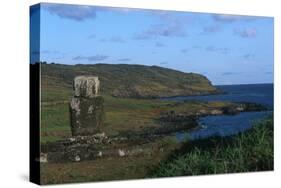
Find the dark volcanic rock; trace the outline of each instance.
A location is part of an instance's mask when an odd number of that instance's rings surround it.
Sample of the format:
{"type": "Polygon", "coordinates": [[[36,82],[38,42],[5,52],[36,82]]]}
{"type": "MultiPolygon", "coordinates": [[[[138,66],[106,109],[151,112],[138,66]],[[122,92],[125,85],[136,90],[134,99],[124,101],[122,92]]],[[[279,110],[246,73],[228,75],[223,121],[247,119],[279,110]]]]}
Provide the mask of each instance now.
{"type": "Polygon", "coordinates": [[[162,136],[152,135],[138,135],[131,137],[108,137],[103,133],[89,136],[80,136],[72,137],[67,139],[54,142],[48,142],[41,145],[41,156],[40,161],[43,162],[55,163],[70,162],[78,162],[88,160],[93,160],[97,158],[103,157],[121,157],[135,155],[142,155],[151,153],[151,149],[147,148],[146,145],[150,143],[154,139],[160,138],[162,136]],[[121,143],[131,143],[125,145],[121,143]]]}
{"type": "Polygon", "coordinates": [[[70,104],[71,120],[71,126],[72,134],[73,136],[82,135],[89,135],[99,133],[103,122],[104,116],[104,112],[103,105],[104,101],[103,97],[99,96],[98,97],[88,98],[78,98],[76,97],[72,98],[72,100],[70,104]]]}
{"type": "Polygon", "coordinates": [[[254,103],[244,102],[242,103],[235,103],[232,105],[227,106],[222,109],[223,113],[224,114],[229,115],[233,115],[237,114],[241,112],[245,112],[260,111],[264,111],[268,109],[264,106],[260,104],[254,103]]]}

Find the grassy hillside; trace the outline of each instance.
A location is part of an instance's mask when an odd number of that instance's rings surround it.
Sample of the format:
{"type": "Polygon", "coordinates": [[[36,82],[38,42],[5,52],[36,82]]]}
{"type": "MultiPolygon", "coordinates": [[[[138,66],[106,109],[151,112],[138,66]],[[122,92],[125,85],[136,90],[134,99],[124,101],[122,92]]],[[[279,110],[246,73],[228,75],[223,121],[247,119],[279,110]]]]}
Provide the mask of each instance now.
{"type": "Polygon", "coordinates": [[[205,77],[199,74],[191,73],[186,73],[174,70],[156,66],[133,65],[123,64],[114,65],[110,64],[80,65],[45,64],[42,64],[41,74],[42,72],[42,101],[52,101],[67,100],[72,94],[72,82],[74,77],[80,75],[93,75],[98,76],[101,82],[101,94],[128,98],[140,98],[163,97],[185,95],[196,95],[216,93],[217,89],[211,85],[210,81],[205,77]]]}

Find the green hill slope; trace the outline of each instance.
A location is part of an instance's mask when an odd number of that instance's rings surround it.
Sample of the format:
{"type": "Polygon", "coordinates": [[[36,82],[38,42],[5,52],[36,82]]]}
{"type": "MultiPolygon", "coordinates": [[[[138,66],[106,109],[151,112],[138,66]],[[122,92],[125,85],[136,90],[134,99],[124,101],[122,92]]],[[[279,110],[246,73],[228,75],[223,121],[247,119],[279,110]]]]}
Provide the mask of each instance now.
{"type": "Polygon", "coordinates": [[[41,64],[42,81],[41,79],[42,97],[42,101],[50,101],[63,100],[72,95],[72,82],[74,77],[80,75],[94,75],[99,77],[101,85],[100,93],[117,97],[141,98],[164,97],[174,96],[197,95],[210,94],[217,93],[218,91],[207,78],[199,74],[191,73],[186,73],[166,68],[155,66],[134,65],[122,64],[115,65],[111,64],[78,65],[47,64],[41,64]]]}

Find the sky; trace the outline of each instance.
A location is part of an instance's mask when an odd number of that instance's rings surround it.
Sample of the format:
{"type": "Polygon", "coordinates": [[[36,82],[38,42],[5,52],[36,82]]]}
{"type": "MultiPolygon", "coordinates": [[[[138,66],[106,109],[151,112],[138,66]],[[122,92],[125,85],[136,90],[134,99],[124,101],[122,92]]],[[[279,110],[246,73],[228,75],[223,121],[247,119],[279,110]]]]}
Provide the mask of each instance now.
{"type": "Polygon", "coordinates": [[[40,23],[40,48],[31,41],[31,58],[40,55],[40,61],[52,62],[63,64],[95,64],[99,63],[118,64],[131,64],[154,65],[173,69],[185,72],[192,72],[205,75],[214,85],[265,83],[273,83],[274,45],[273,24],[273,18],[267,17],[261,17],[187,12],[121,8],[56,4],[43,3],[39,8],[34,6],[31,10],[31,39],[38,37],[38,23],[40,23]]]}

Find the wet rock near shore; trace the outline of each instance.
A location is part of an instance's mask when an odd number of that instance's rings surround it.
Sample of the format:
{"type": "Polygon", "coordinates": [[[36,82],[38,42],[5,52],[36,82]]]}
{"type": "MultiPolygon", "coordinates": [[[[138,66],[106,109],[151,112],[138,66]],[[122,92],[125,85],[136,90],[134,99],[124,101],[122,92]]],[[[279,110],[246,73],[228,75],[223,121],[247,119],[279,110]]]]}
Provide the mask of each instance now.
{"type": "Polygon", "coordinates": [[[245,112],[260,111],[266,111],[267,109],[266,107],[260,104],[254,103],[245,102],[243,103],[235,103],[226,107],[222,108],[222,109],[223,114],[229,115],[233,115],[237,114],[241,112],[245,112]]]}
{"type": "Polygon", "coordinates": [[[265,111],[269,109],[265,106],[261,104],[255,103],[246,102],[242,103],[244,106],[244,111],[265,111]]]}
{"type": "Polygon", "coordinates": [[[192,122],[197,120],[197,116],[195,115],[188,115],[180,113],[176,113],[175,111],[169,111],[165,113],[160,116],[159,120],[163,122],[171,122],[175,123],[186,122],[192,122]]]}

